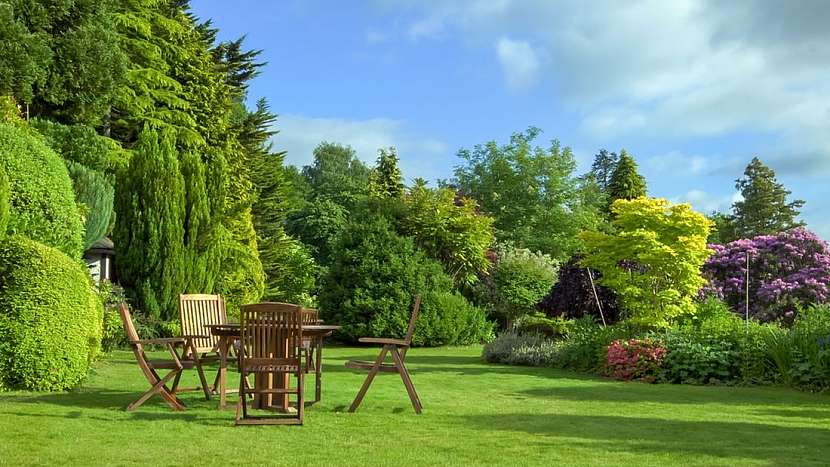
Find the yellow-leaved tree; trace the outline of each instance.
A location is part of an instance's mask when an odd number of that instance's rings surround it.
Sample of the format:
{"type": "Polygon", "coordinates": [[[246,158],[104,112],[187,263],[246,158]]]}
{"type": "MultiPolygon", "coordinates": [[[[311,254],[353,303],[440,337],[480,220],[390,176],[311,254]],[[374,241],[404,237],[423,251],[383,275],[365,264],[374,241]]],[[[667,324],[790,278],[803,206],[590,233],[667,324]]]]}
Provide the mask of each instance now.
{"type": "Polygon", "coordinates": [[[675,318],[681,315],[695,313],[693,299],[705,282],[700,269],[712,251],[707,248],[706,241],[712,222],[703,215],[693,210],[689,204],[671,204],[666,199],[644,198],[629,200],[619,199],[612,204],[614,233],[584,232],[582,237],[586,245],[586,254],[582,262],[584,266],[596,269],[602,273],[601,284],[613,289],[621,299],[625,317],[639,324],[650,327],[665,327],[675,318]]]}

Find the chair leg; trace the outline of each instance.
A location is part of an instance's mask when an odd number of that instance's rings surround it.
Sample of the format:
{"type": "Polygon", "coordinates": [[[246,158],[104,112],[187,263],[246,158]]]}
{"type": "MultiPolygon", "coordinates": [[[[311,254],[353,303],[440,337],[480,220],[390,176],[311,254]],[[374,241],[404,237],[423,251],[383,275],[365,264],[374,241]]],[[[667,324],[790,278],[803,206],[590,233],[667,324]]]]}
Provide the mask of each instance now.
{"type": "Polygon", "coordinates": [[[163,378],[156,380],[158,381],[138,399],[127,407],[126,411],[132,411],[136,409],[148,400],[149,398],[158,393],[173,410],[184,410],[184,406],[173,393],[168,390],[164,385],[173,377],[179,377],[182,370],[178,369],[170,372],[163,378]]]}
{"type": "Polygon", "coordinates": [[[169,391],[173,394],[176,394],[180,381],[182,374],[181,370],[178,373],[177,372],[173,381],[172,387],[169,391]]]}
{"type": "Polygon", "coordinates": [[[402,379],[407,391],[412,404],[416,412],[420,415],[422,408],[420,401],[402,357],[398,351],[397,347],[392,350],[392,357],[395,362],[398,372],[402,379]]]}
{"type": "Polygon", "coordinates": [[[207,383],[204,371],[200,360],[195,356],[196,354],[194,353],[195,364],[200,381],[205,397],[207,401],[211,400],[211,390],[207,383]]]}
{"type": "Polygon", "coordinates": [[[245,389],[246,384],[247,380],[247,375],[243,372],[240,371],[240,384],[239,395],[237,403],[236,420],[236,424],[239,424],[241,419],[247,418],[247,403],[245,389]]]}
{"type": "Polygon", "coordinates": [[[388,346],[384,345],[372,368],[370,370],[362,386],[350,407],[348,412],[352,412],[356,411],[367,391],[385,358],[388,351],[388,346]]]}
{"type": "Polygon", "coordinates": [[[318,337],[315,343],[316,347],[315,354],[315,403],[321,401],[321,393],[322,361],[322,337],[318,337]]]}
{"type": "Polygon", "coordinates": [[[298,385],[298,400],[297,411],[298,419],[301,426],[304,420],[304,408],[305,404],[304,387],[304,373],[301,368],[297,371],[298,385]]]}

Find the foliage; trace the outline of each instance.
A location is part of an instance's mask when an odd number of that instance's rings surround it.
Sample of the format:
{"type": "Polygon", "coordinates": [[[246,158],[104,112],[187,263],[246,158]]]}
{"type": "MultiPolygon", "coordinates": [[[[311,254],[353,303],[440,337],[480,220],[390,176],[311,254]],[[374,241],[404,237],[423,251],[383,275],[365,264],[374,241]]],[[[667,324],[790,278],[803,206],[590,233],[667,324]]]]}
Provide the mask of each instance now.
{"type": "Polygon", "coordinates": [[[252,212],[260,258],[265,276],[263,299],[269,301],[278,301],[311,305],[317,270],[314,260],[306,246],[285,232],[286,215],[300,201],[292,198],[292,179],[283,164],[284,153],[273,153],[267,141],[274,132],[269,128],[276,118],[269,110],[265,101],[261,100],[253,113],[247,110],[240,126],[245,130],[239,133],[246,136],[240,139],[252,156],[251,178],[257,195],[252,206],[252,212]]]}
{"type": "Polygon", "coordinates": [[[503,363],[512,365],[547,366],[555,359],[556,348],[554,342],[538,334],[530,333],[518,333],[514,331],[504,331],[493,340],[485,345],[482,351],[482,355],[485,361],[492,363],[503,363]]]}
{"type": "Polygon", "coordinates": [[[693,299],[705,282],[699,271],[710,252],[705,243],[711,223],[706,217],[693,211],[688,204],[671,205],[664,199],[639,198],[630,201],[619,199],[613,205],[615,233],[587,232],[583,235],[588,250],[582,264],[602,272],[601,284],[614,290],[622,302],[626,315],[640,324],[665,328],[675,317],[695,312],[693,299]]]}
{"type": "Polygon", "coordinates": [[[716,212],[711,213],[708,217],[713,222],[713,226],[710,232],[707,242],[709,244],[716,244],[720,245],[725,244],[738,238],[735,232],[735,226],[731,216],[721,212],[716,212]]]}
{"type": "Polygon", "coordinates": [[[498,255],[498,260],[492,271],[494,290],[494,304],[495,312],[511,322],[524,315],[531,313],[556,280],[557,274],[557,263],[546,255],[525,249],[508,247],[502,247],[498,255]]]}
{"type": "MultiPolygon", "coordinates": [[[[106,352],[110,352],[126,344],[127,340],[122,321],[119,312],[119,308],[122,303],[126,303],[126,298],[123,289],[107,280],[103,280],[98,287],[98,293],[99,299],[103,305],[102,335],[101,346],[102,351],[106,352]]],[[[144,334],[139,335],[146,338],[144,334]]]]}
{"type": "Polygon", "coordinates": [[[550,364],[556,367],[573,370],[601,374],[605,365],[607,356],[607,350],[613,341],[623,339],[640,338],[643,333],[635,324],[624,322],[611,326],[602,326],[596,323],[593,317],[587,316],[586,317],[572,321],[568,328],[565,338],[557,343],[556,359],[550,364]]]}
{"type": "Polygon", "coordinates": [[[555,338],[564,336],[567,332],[569,321],[559,317],[549,318],[544,314],[539,312],[535,312],[523,316],[517,319],[514,325],[514,329],[521,334],[540,334],[548,338],[555,338]]]}
{"type": "Polygon", "coordinates": [[[413,336],[413,344],[429,346],[446,345],[467,345],[480,343],[491,339],[493,332],[493,324],[487,321],[483,310],[471,304],[462,296],[456,292],[444,291],[432,291],[422,297],[422,306],[413,336]]]}
{"type": "Polygon", "coordinates": [[[598,186],[603,193],[607,193],[614,172],[619,160],[619,156],[613,152],[609,152],[605,149],[601,149],[595,156],[589,173],[596,181],[598,186]]]}
{"type": "Polygon", "coordinates": [[[715,254],[704,264],[704,273],[709,282],[703,292],[724,299],[735,312],[744,315],[746,307],[746,258],[750,256],[749,312],[752,317],[762,321],[783,320],[791,323],[799,305],[826,303],[830,297],[830,250],[826,243],[813,233],[803,228],[793,230],[773,235],[763,235],[750,239],[734,241],[724,246],[712,244],[715,254]]]}
{"type": "Polygon", "coordinates": [[[63,390],[75,386],[86,377],[91,363],[99,351],[101,342],[102,305],[94,291],[87,271],[82,265],[55,249],[21,236],[13,236],[4,241],[0,247],[0,387],[34,390],[63,390]]]}
{"type": "Polygon", "coordinates": [[[0,241],[5,237],[10,217],[10,191],[9,180],[4,169],[0,167],[0,241]]]}
{"type": "Polygon", "coordinates": [[[224,234],[217,222],[223,198],[222,187],[209,187],[210,180],[221,180],[221,176],[208,176],[212,172],[224,170],[223,161],[218,157],[211,160],[209,164],[202,164],[198,155],[192,152],[183,153],[181,164],[175,151],[173,131],[168,129],[160,132],[147,130],[141,135],[128,169],[120,172],[116,202],[118,216],[113,236],[119,261],[120,282],[134,292],[139,309],[156,318],[171,319],[178,314],[178,293],[206,293],[213,291],[223,252],[221,247],[224,234]]]}
{"type": "Polygon", "coordinates": [[[770,235],[805,225],[796,219],[799,214],[799,210],[805,203],[801,200],[787,201],[790,191],[785,189],[783,185],[776,180],[774,171],[755,157],[745,169],[744,177],[736,180],[735,188],[741,192],[742,199],[733,204],[733,211],[729,219],[735,237],[722,238],[723,241],[730,241],[741,238],[748,238],[761,235],[770,235]]]}
{"type": "Polygon", "coordinates": [[[302,173],[313,191],[314,195],[321,200],[330,200],[349,210],[368,195],[370,169],[356,157],[355,151],[350,147],[334,143],[323,142],[314,149],[313,156],[314,160],[311,165],[303,167],[302,173]]]}
{"type": "Polygon", "coordinates": [[[612,290],[599,284],[602,275],[597,271],[591,270],[593,277],[593,285],[589,276],[588,269],[580,265],[582,255],[575,255],[569,259],[567,263],[559,269],[557,281],[536,307],[549,316],[571,319],[580,318],[584,316],[592,316],[599,322],[611,324],[619,320],[620,312],[616,295],[612,290]],[[597,305],[598,296],[602,310],[602,317],[600,314],[597,305]]]}
{"type": "Polygon", "coordinates": [[[5,36],[0,43],[0,71],[8,68],[9,72],[0,73],[4,78],[0,83],[0,90],[4,93],[11,91],[20,101],[31,104],[31,115],[48,116],[64,120],[97,123],[108,110],[115,97],[116,90],[124,80],[126,71],[126,59],[121,49],[115,28],[113,10],[115,3],[108,0],[12,0],[0,6],[0,30],[14,42],[9,44],[5,36]]]}
{"type": "Polygon", "coordinates": [[[97,134],[93,128],[84,124],[66,125],[51,121],[37,118],[31,120],[31,125],[43,135],[47,144],[66,161],[80,164],[91,170],[96,171],[110,178],[114,176],[118,170],[127,166],[129,162],[129,154],[114,140],[97,134]]]}
{"type": "Polygon", "coordinates": [[[478,275],[486,272],[490,265],[487,252],[494,239],[491,217],[478,214],[475,201],[465,198],[458,199],[453,191],[445,188],[433,190],[421,185],[413,187],[405,201],[406,211],[402,222],[403,232],[407,235],[412,236],[419,247],[432,257],[441,261],[458,284],[471,284],[478,280],[478,275]]]}
{"type": "Polygon", "coordinates": [[[10,214],[7,230],[12,234],[21,234],[37,241],[56,248],[74,258],[81,257],[83,228],[80,215],[76,206],[71,182],[67,170],[59,156],[50,149],[30,130],[0,123],[0,168],[8,175],[10,194],[9,198],[10,214]]]}
{"type": "Polygon", "coordinates": [[[331,200],[323,199],[316,202],[309,202],[299,209],[290,213],[287,220],[287,231],[308,246],[316,261],[321,264],[329,264],[337,237],[347,224],[348,211],[339,204],[331,200]]]}
{"type": "Polygon", "coordinates": [[[114,188],[102,174],[77,163],[69,162],[67,166],[75,194],[75,198],[78,203],[84,205],[84,227],[83,249],[87,249],[107,235],[114,220],[114,188]]]}
{"type": "Polygon", "coordinates": [[[388,221],[380,216],[361,219],[348,225],[339,237],[335,255],[322,284],[319,300],[321,316],[326,320],[344,325],[339,335],[348,341],[355,341],[360,337],[379,337],[404,336],[409,320],[414,295],[422,294],[424,320],[417,323],[414,342],[420,345],[437,345],[454,341],[470,342],[483,340],[487,335],[477,335],[487,330],[483,314],[475,308],[466,304],[458,298],[447,296],[452,290],[452,280],[444,272],[440,263],[427,257],[413,245],[412,240],[397,235],[388,221]],[[447,329],[444,322],[466,324],[466,329],[447,329]]]}
{"type": "Polygon", "coordinates": [[[624,150],[622,150],[616,163],[607,186],[606,192],[608,196],[608,202],[612,204],[618,199],[631,200],[646,196],[646,184],[645,180],[638,172],[636,163],[633,158],[624,150]]]}
{"type": "Polygon", "coordinates": [[[660,369],[666,354],[666,349],[660,341],[646,338],[646,339],[615,340],[608,346],[605,364],[605,373],[617,379],[624,380],[640,380],[648,382],[654,382],[659,374],[660,369]]]}
{"type": "Polygon", "coordinates": [[[217,278],[216,291],[225,297],[228,314],[238,316],[240,306],[247,303],[255,303],[260,301],[265,289],[265,273],[259,256],[255,230],[251,221],[251,213],[249,208],[230,219],[225,219],[225,223],[230,231],[229,240],[225,246],[225,254],[217,278]]]}
{"type": "Polygon", "coordinates": [[[401,198],[404,194],[404,187],[402,174],[398,166],[398,158],[396,150],[393,146],[387,149],[380,149],[375,167],[371,171],[369,175],[369,192],[374,196],[384,198],[401,198]]]}
{"type": "Polygon", "coordinates": [[[472,150],[461,149],[458,155],[465,163],[455,169],[455,177],[452,182],[461,193],[476,200],[484,212],[494,217],[495,232],[497,240],[510,242],[519,247],[542,252],[562,262],[583,245],[577,234],[582,230],[595,228],[600,219],[600,200],[594,196],[592,184],[573,176],[577,164],[570,148],[562,148],[558,141],[553,141],[548,149],[531,145],[541,131],[532,127],[524,133],[515,133],[508,144],[500,146],[494,141],[475,146],[472,150]]]}
{"type": "Polygon", "coordinates": [[[767,336],[767,345],[777,368],[780,381],[791,386],[812,390],[824,390],[830,387],[830,307],[824,305],[807,307],[800,312],[789,332],[770,332],[767,336]]]}

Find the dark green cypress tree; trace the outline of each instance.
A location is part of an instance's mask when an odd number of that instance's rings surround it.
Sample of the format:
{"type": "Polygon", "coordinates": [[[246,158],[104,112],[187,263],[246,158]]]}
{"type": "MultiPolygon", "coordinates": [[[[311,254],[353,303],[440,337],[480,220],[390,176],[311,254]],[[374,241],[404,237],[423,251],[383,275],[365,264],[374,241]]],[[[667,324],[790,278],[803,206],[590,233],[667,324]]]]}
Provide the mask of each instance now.
{"type": "Polygon", "coordinates": [[[607,192],[611,179],[611,177],[616,167],[619,158],[617,154],[612,152],[609,152],[605,149],[600,149],[599,153],[595,155],[589,174],[592,175],[602,193],[607,192]]]}
{"type": "Polygon", "coordinates": [[[638,172],[637,165],[633,158],[624,149],[620,153],[618,161],[608,183],[607,192],[610,204],[619,199],[630,200],[646,196],[646,181],[638,172]]]}
{"type": "Polygon", "coordinates": [[[787,201],[790,191],[777,181],[774,171],[755,157],[746,168],[743,177],[736,180],[735,188],[741,192],[743,199],[734,203],[731,220],[736,238],[748,238],[760,235],[773,234],[804,225],[801,221],[796,220],[799,214],[799,209],[806,203],[802,200],[787,201]]]}
{"type": "Polygon", "coordinates": [[[175,139],[170,129],[160,130],[145,130],[141,132],[128,169],[119,172],[116,200],[117,221],[114,233],[119,277],[122,284],[134,291],[137,307],[149,315],[161,319],[172,319],[178,312],[177,296],[185,291],[185,273],[191,265],[185,264],[183,252],[185,205],[185,184],[175,149],[175,139]]]}

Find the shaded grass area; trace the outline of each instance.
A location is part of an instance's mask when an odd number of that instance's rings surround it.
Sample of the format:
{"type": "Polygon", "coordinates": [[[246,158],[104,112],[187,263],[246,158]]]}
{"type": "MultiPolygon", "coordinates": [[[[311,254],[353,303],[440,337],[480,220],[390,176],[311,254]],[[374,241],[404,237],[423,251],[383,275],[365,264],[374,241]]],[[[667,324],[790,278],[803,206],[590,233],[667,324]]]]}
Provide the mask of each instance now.
{"type": "MultiPolygon", "coordinates": [[[[399,377],[392,374],[378,376],[357,414],[345,413],[365,375],[342,367],[347,358],[371,359],[377,352],[371,348],[331,347],[324,351],[323,402],[307,409],[305,427],[233,427],[234,410],[217,411],[216,402],[200,399],[197,392],[182,395],[189,410],[174,414],[156,397],[132,414],[122,410],[148,386],[128,352],[116,352],[97,364],[87,384],[74,392],[49,394],[15,392],[0,394],[0,465],[180,465],[189,464],[222,465],[231,463],[285,465],[474,465],[497,464],[637,465],[648,464],[723,465],[793,465],[826,464],[830,455],[830,397],[778,388],[695,387],[613,382],[555,370],[484,364],[479,357],[480,347],[413,349],[407,359],[424,407],[424,414],[415,416],[399,377]]],[[[182,384],[194,386],[198,378],[189,372],[182,384]]],[[[231,386],[238,384],[238,376],[231,372],[231,386]]],[[[306,384],[311,395],[313,381],[306,384]]]]}

